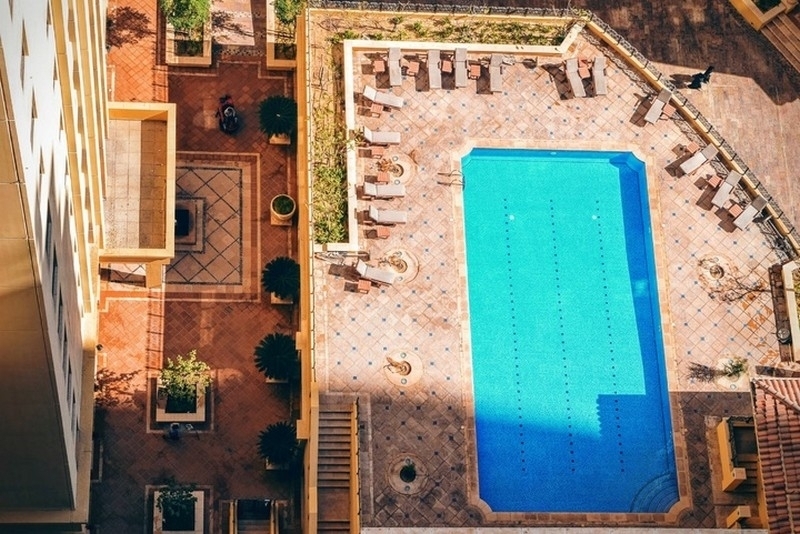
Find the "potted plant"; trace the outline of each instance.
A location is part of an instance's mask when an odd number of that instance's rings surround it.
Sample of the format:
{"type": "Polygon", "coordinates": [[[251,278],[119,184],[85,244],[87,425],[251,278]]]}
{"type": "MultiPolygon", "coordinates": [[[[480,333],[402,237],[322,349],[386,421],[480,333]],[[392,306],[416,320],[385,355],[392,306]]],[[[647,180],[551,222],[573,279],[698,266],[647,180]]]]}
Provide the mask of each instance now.
{"type": "Polygon", "coordinates": [[[167,484],[154,492],[154,522],[153,529],[154,533],[171,532],[202,532],[203,517],[202,512],[202,491],[196,491],[195,484],[180,484],[170,477],[167,484]]]}
{"type": "Polygon", "coordinates": [[[168,64],[187,64],[207,66],[211,64],[211,43],[210,28],[211,0],[159,0],[159,6],[167,21],[167,33],[166,59],[168,64]]]}
{"type": "Polygon", "coordinates": [[[272,224],[279,225],[285,225],[290,224],[296,210],[296,204],[293,198],[287,194],[279,194],[272,198],[270,205],[272,224]]]}
{"type": "Polygon", "coordinates": [[[208,364],[197,359],[196,350],[192,350],[184,357],[178,354],[175,359],[168,358],[165,366],[162,370],[158,383],[158,395],[160,403],[157,409],[157,421],[173,420],[188,421],[201,421],[205,419],[205,414],[201,407],[201,400],[205,401],[205,391],[212,381],[208,364]],[[190,420],[180,416],[180,414],[192,414],[190,420]]]}
{"type": "Polygon", "coordinates": [[[264,337],[256,347],[254,352],[255,364],[258,370],[262,372],[269,379],[276,381],[295,381],[299,379],[300,368],[298,354],[294,339],[286,334],[278,333],[273,333],[264,337]]]}
{"type": "Polygon", "coordinates": [[[265,265],[261,278],[262,286],[266,292],[272,293],[273,297],[271,302],[280,304],[289,303],[293,303],[295,299],[299,296],[300,282],[300,271],[299,264],[291,258],[287,257],[277,257],[265,265]]]}
{"type": "Polygon", "coordinates": [[[260,130],[268,136],[270,143],[277,144],[290,144],[297,127],[297,103],[291,98],[280,95],[274,95],[267,98],[260,103],[259,112],[259,118],[260,130]]]}
{"type": "Polygon", "coordinates": [[[268,426],[265,430],[260,433],[259,438],[258,448],[260,456],[267,461],[267,468],[287,467],[296,459],[299,448],[294,425],[288,422],[279,422],[268,426]]]}

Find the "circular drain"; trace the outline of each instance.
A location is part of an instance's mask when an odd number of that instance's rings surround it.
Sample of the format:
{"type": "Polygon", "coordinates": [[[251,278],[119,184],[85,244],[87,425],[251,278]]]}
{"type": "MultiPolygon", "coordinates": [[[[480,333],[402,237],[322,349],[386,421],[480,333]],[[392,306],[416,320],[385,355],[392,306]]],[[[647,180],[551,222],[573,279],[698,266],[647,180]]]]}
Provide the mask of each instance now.
{"type": "Polygon", "coordinates": [[[387,478],[391,487],[398,492],[407,495],[412,495],[420,492],[423,488],[428,476],[426,470],[417,456],[410,454],[404,454],[390,465],[387,478]]]}
{"type": "Polygon", "coordinates": [[[384,374],[389,381],[395,385],[401,387],[408,387],[418,382],[423,374],[423,367],[421,358],[414,353],[407,351],[397,351],[386,357],[386,363],[383,367],[384,374]]]}

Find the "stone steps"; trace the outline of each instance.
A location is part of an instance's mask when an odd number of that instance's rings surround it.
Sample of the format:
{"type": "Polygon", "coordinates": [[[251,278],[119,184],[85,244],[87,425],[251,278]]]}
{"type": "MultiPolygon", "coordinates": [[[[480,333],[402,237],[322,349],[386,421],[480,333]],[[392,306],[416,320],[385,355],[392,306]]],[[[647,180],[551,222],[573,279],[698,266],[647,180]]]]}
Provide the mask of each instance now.
{"type": "Polygon", "coordinates": [[[775,47],[799,73],[800,71],[800,28],[794,18],[784,13],[775,18],[762,28],[762,32],[775,47]]]}
{"type": "Polygon", "coordinates": [[[351,464],[353,423],[353,405],[333,402],[322,402],[320,406],[318,463],[318,490],[320,502],[335,503],[334,509],[326,509],[325,513],[320,515],[316,531],[323,534],[332,534],[350,532],[351,525],[349,503],[350,484],[352,468],[351,464]]]}

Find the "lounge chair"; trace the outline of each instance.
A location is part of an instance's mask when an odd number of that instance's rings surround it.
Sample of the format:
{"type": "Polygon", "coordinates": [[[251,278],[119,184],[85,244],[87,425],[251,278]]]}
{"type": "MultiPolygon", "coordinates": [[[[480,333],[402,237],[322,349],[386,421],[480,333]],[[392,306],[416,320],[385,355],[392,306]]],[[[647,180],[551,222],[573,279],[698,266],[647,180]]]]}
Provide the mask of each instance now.
{"type": "Polygon", "coordinates": [[[645,121],[652,124],[656,123],[660,118],[666,104],[671,100],[672,92],[668,89],[664,88],[660,92],[658,96],[653,100],[647,113],[644,118],[645,121]]]}
{"type": "Polygon", "coordinates": [[[467,48],[456,48],[455,51],[454,67],[455,75],[455,87],[467,87],[467,48]]]}
{"type": "Polygon", "coordinates": [[[363,132],[364,137],[369,143],[379,145],[399,144],[401,139],[401,135],[399,132],[381,131],[373,131],[364,125],[363,132]]]}
{"type": "Polygon", "coordinates": [[[390,225],[401,224],[405,224],[407,221],[407,214],[405,211],[395,210],[380,210],[371,205],[370,204],[367,214],[368,218],[376,224],[390,225]]]}
{"type": "Polygon", "coordinates": [[[366,198],[387,199],[404,197],[406,193],[404,184],[378,184],[370,182],[365,182],[363,185],[363,197],[366,198]]]}
{"type": "Polygon", "coordinates": [[[392,285],[397,277],[397,273],[381,269],[368,265],[364,261],[359,259],[356,264],[356,270],[360,277],[362,278],[379,284],[392,285]]]}
{"type": "Polygon", "coordinates": [[[746,229],[753,220],[768,204],[765,198],[759,195],[748,204],[741,213],[735,218],[733,222],[736,227],[742,230],[746,229]]]}
{"type": "Polygon", "coordinates": [[[730,171],[726,179],[717,187],[719,187],[711,202],[714,207],[722,208],[729,198],[734,188],[741,179],[742,175],[736,171],[730,171]]]}
{"type": "Polygon", "coordinates": [[[607,89],[605,73],[605,56],[596,56],[592,66],[592,75],[594,87],[594,92],[595,96],[603,95],[607,95],[607,89]]]}
{"type": "Polygon", "coordinates": [[[368,85],[364,86],[363,94],[364,98],[387,107],[399,109],[403,107],[404,103],[404,99],[396,95],[378,90],[368,85]]]}
{"type": "Polygon", "coordinates": [[[572,92],[575,97],[586,97],[586,94],[583,82],[578,72],[578,62],[577,58],[568,58],[565,62],[565,72],[572,92]]]}
{"type": "Polygon", "coordinates": [[[427,54],[427,63],[429,82],[429,89],[441,89],[442,87],[440,63],[441,63],[440,52],[439,50],[429,50],[427,54]]]}
{"type": "Polygon", "coordinates": [[[703,164],[717,155],[718,151],[717,147],[713,145],[708,145],[701,150],[702,151],[696,153],[680,165],[680,169],[683,174],[690,174],[694,172],[703,164]]]}
{"type": "Polygon", "coordinates": [[[489,74],[490,82],[490,88],[491,92],[502,92],[502,56],[499,54],[492,54],[490,58],[489,74]]]}
{"type": "Polygon", "coordinates": [[[388,53],[388,58],[389,76],[390,86],[398,86],[402,85],[402,74],[400,62],[402,58],[401,50],[398,48],[389,48],[388,53]]]}

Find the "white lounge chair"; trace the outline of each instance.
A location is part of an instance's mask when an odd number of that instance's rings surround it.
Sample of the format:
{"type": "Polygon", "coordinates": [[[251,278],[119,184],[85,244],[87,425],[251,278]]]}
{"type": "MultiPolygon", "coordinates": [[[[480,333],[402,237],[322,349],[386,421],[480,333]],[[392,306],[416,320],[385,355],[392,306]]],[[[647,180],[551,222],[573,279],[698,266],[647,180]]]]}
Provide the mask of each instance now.
{"type": "Polygon", "coordinates": [[[454,65],[455,79],[455,87],[466,87],[467,85],[468,74],[467,67],[467,48],[456,48],[455,51],[454,65]]]}
{"type": "Polygon", "coordinates": [[[708,145],[701,150],[702,151],[696,153],[680,165],[680,169],[683,174],[690,174],[694,172],[702,165],[717,155],[718,149],[713,145],[708,145]]]}
{"type": "Polygon", "coordinates": [[[397,273],[381,269],[368,265],[364,261],[359,259],[356,264],[356,270],[361,278],[380,284],[391,285],[393,284],[397,277],[397,273]]]}
{"type": "Polygon", "coordinates": [[[665,88],[660,91],[658,96],[654,99],[647,113],[644,118],[645,121],[652,124],[656,123],[660,118],[666,104],[670,101],[672,94],[670,90],[665,88]]]}
{"type": "Polygon", "coordinates": [[[398,109],[402,108],[404,104],[404,99],[396,95],[378,90],[368,85],[364,86],[363,94],[364,98],[387,107],[390,107],[398,109]]]}
{"type": "Polygon", "coordinates": [[[399,144],[401,140],[401,135],[399,132],[381,131],[373,131],[364,125],[363,130],[364,137],[370,144],[380,145],[399,144]]]}
{"type": "Polygon", "coordinates": [[[429,80],[429,89],[441,89],[442,87],[440,64],[441,60],[439,50],[429,50],[427,56],[427,65],[429,80]]]}
{"type": "Polygon", "coordinates": [[[734,188],[741,179],[742,175],[736,171],[730,171],[725,180],[719,185],[718,189],[711,202],[714,207],[722,208],[729,198],[734,188]]]}
{"type": "Polygon", "coordinates": [[[595,96],[606,95],[607,91],[605,72],[606,59],[605,56],[596,56],[592,66],[592,75],[594,87],[594,92],[595,96]]]}
{"type": "Polygon", "coordinates": [[[402,85],[402,75],[401,64],[402,54],[400,48],[389,48],[388,53],[389,82],[391,86],[398,86],[402,85]]]}
{"type": "Polygon", "coordinates": [[[367,214],[370,220],[377,224],[389,225],[404,224],[407,222],[407,214],[405,211],[395,210],[380,210],[371,205],[370,204],[367,214]]]}
{"type": "Polygon", "coordinates": [[[371,182],[365,182],[363,185],[363,196],[366,198],[387,199],[404,197],[406,193],[404,184],[378,184],[371,182]]]}
{"type": "Polygon", "coordinates": [[[489,74],[490,82],[490,88],[491,92],[502,92],[502,64],[503,60],[501,54],[492,54],[490,58],[489,74]]]}
{"type": "Polygon", "coordinates": [[[735,218],[733,222],[736,227],[742,230],[744,230],[763,209],[767,206],[767,202],[765,198],[759,195],[748,204],[741,213],[735,218]]]}
{"type": "Polygon", "coordinates": [[[575,97],[586,97],[585,87],[584,89],[583,81],[578,72],[578,62],[577,58],[568,58],[565,62],[565,72],[572,92],[575,97]]]}

